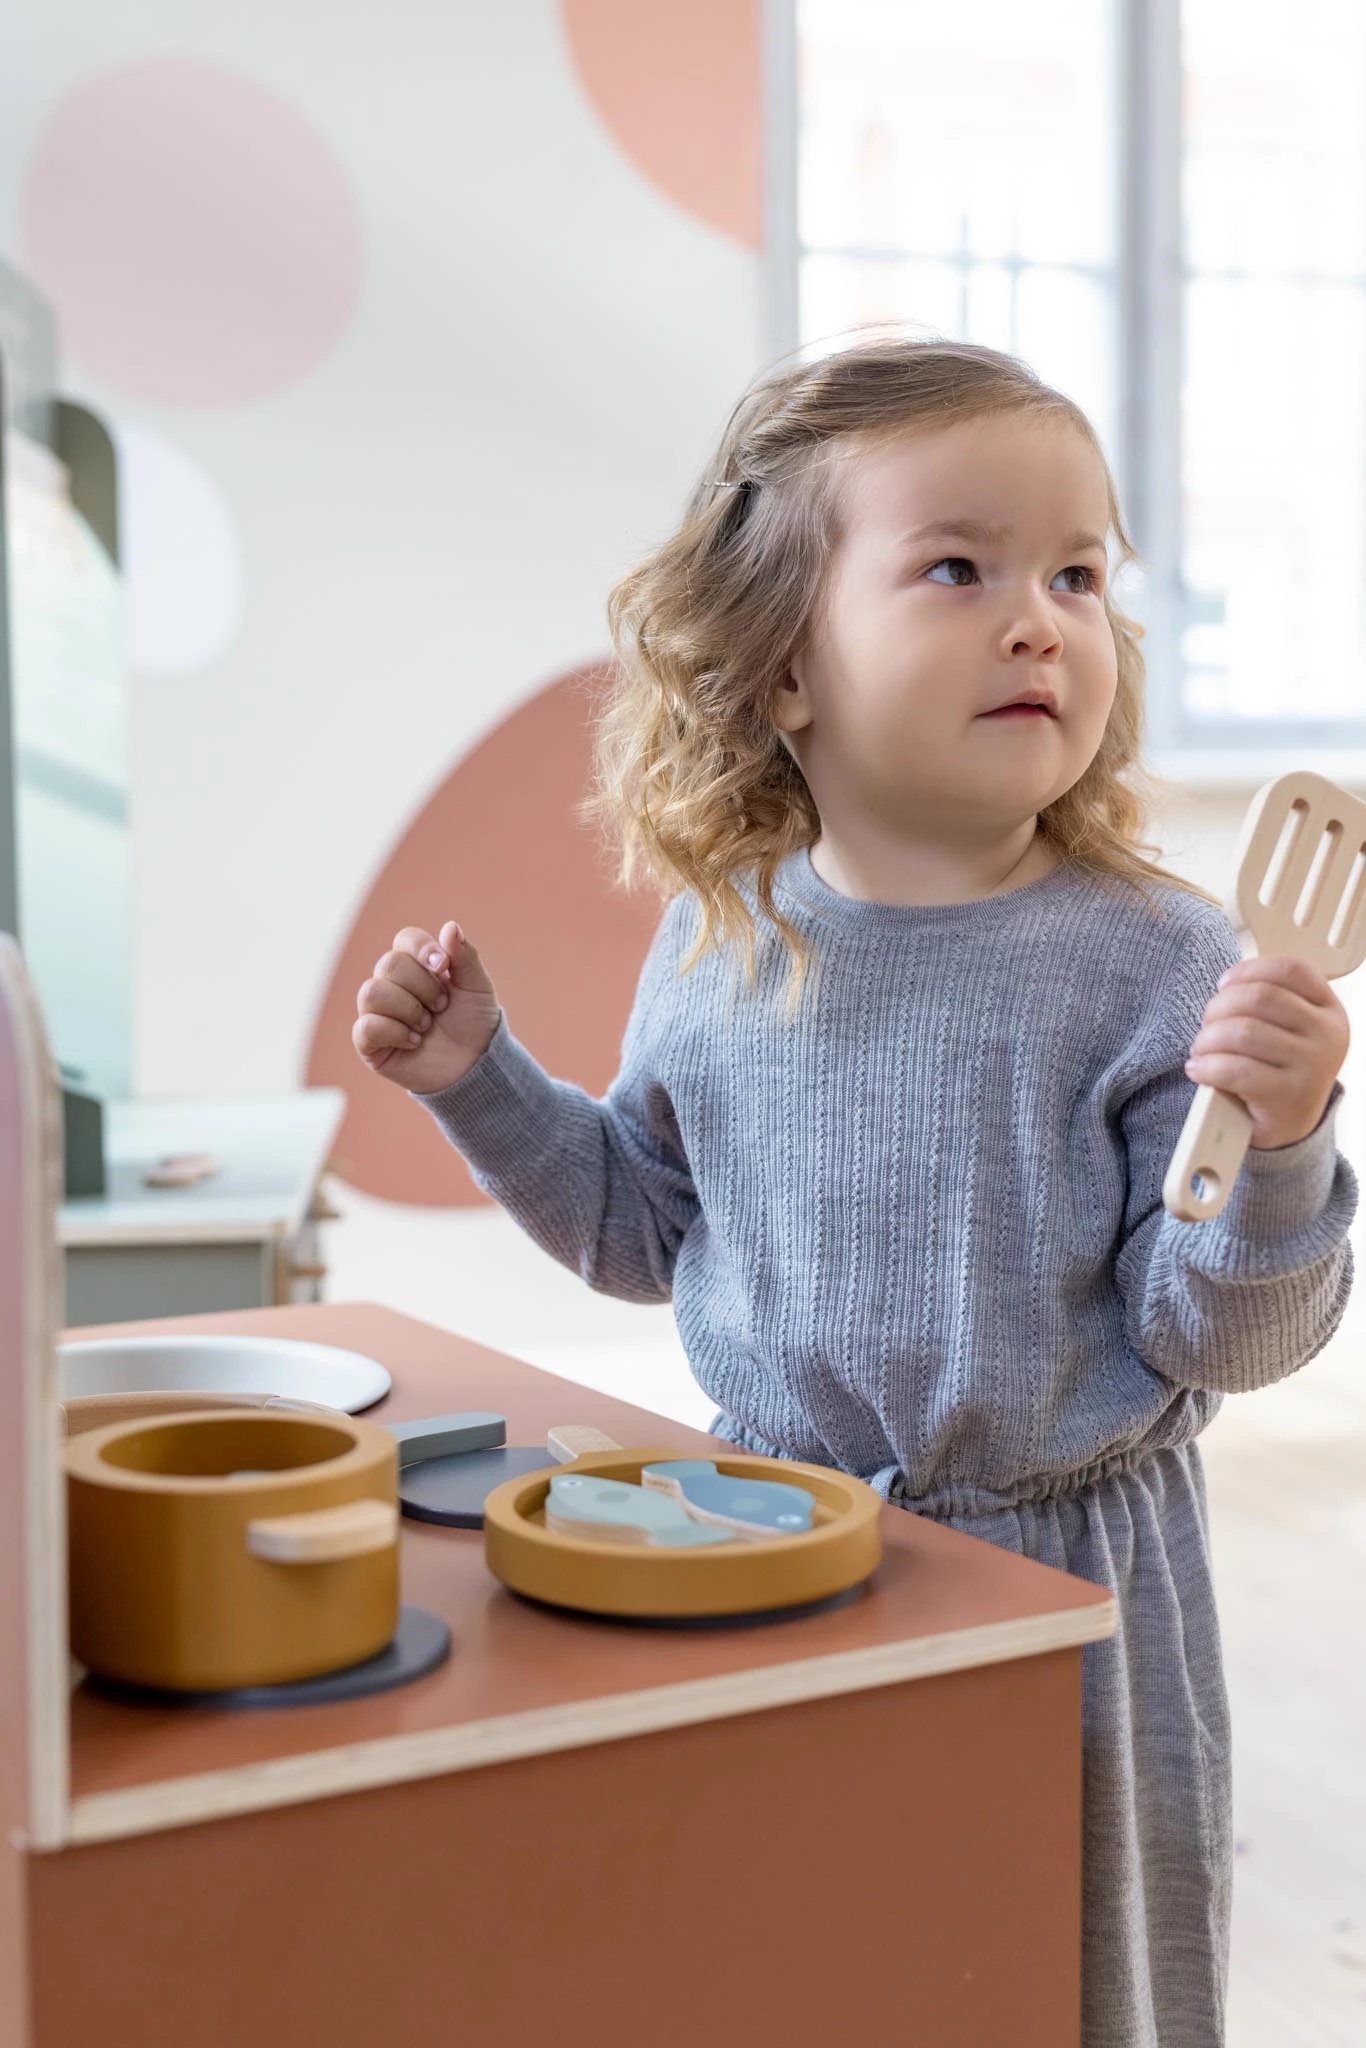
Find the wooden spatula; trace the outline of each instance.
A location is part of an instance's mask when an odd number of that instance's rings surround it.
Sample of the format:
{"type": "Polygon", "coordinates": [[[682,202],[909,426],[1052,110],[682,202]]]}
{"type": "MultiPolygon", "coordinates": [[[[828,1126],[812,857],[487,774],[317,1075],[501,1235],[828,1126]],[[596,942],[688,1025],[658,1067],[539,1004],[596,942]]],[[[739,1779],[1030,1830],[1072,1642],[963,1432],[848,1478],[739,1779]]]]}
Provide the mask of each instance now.
{"type": "MultiPolygon", "coordinates": [[[[1331,980],[1352,972],[1366,957],[1366,803],[1311,771],[1295,771],[1266,784],[1254,797],[1243,826],[1236,857],[1235,903],[1259,955],[1299,955],[1331,980]]],[[[1222,1210],[1249,1145],[1253,1121],[1236,1096],[1202,1083],[1197,1089],[1163,1184],[1163,1205],[1174,1217],[1187,1222],[1209,1220],[1222,1210]]]]}

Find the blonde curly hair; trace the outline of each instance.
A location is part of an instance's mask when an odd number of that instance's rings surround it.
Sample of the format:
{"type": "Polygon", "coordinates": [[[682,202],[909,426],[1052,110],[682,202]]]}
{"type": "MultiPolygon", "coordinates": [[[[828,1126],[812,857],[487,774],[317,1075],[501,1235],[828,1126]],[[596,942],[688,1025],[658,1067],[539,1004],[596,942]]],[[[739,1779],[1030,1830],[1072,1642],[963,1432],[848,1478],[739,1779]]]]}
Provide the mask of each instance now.
{"type": "MultiPolygon", "coordinates": [[[[773,723],[774,698],[817,610],[840,531],[834,463],[827,459],[912,427],[949,425],[1000,412],[1054,418],[1082,432],[1103,465],[1119,567],[1137,559],[1098,438],[1082,410],[1012,356],[968,342],[880,335],[863,338],[815,361],[782,364],[759,378],[740,401],[674,535],[614,587],[608,607],[615,657],[610,687],[596,717],[594,785],[582,815],[606,822],[618,844],[620,881],[629,888],[642,871],[666,899],[687,889],[701,903],[702,926],[681,971],[689,971],[708,951],[739,942],[750,986],[756,981],[754,920],[736,882],[750,877],[760,909],[781,934],[792,958],[789,1011],[796,1006],[810,966],[810,945],[775,906],[772,883],[782,861],[819,838],[820,822],[809,788],[773,723]]],[[[1159,878],[1214,902],[1204,891],[1143,857],[1158,850],[1140,839],[1158,780],[1140,766],[1144,678],[1140,625],[1115,608],[1108,586],[1103,597],[1117,652],[1117,693],[1099,750],[1080,780],[1039,814],[1039,831],[1067,860],[1137,885],[1159,878]]]]}

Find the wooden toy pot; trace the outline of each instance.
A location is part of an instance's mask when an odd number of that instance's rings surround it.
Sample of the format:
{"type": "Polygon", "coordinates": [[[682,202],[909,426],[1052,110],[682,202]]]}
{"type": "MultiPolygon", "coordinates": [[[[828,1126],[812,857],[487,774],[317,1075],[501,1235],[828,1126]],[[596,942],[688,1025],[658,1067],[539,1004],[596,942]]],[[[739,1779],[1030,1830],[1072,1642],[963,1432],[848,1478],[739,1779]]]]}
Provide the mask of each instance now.
{"type": "Polygon", "coordinates": [[[322,1420],[303,1415],[230,1409],[115,1425],[73,1436],[66,1446],[71,1648],[96,1673],[132,1683],[181,1691],[209,1691],[286,1682],[344,1668],[378,1652],[392,1638],[398,1620],[397,1447],[389,1430],[339,1413],[322,1420]]]}
{"type": "Polygon", "coordinates": [[[120,1423],[158,1420],[170,1416],[240,1408],[257,1412],[300,1412],[331,1420],[339,1412],[320,1404],[288,1400],[274,1395],[150,1391],[124,1394],[78,1396],[61,1403],[58,1416],[65,1439],[120,1423]]]}

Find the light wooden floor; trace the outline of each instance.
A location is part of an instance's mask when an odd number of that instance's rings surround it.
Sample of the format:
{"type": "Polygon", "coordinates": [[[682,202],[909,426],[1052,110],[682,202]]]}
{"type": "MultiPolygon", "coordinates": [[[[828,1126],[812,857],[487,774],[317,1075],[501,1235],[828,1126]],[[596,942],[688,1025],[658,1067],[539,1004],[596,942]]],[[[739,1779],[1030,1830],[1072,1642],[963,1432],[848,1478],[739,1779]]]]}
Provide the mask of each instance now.
{"type": "Polygon", "coordinates": [[[1202,1442],[1209,1484],[1215,1567],[1234,1726],[1236,1867],[1229,2048],[1361,2048],[1366,2041],[1366,1327],[1359,1315],[1319,1359],[1279,1386],[1227,1403],[1202,1442]]]}
{"type": "MultiPolygon", "coordinates": [[[[1366,1216],[1359,1211],[1353,1230],[1357,1282],[1343,1327],[1319,1358],[1275,1387],[1227,1402],[1201,1442],[1209,1484],[1214,1562],[1234,1726],[1235,1880],[1233,1956],[1227,2048],[1363,2048],[1366,2043],[1366,1216]]],[[[1338,1143],[1366,1185],[1366,974],[1339,985],[1355,1029],[1338,1117],[1338,1143]]]]}
{"type": "MultiPolygon", "coordinates": [[[[1236,1879],[1230,2019],[1226,2048],[1366,2048],[1366,1215],[1353,1231],[1359,1279],[1347,1324],[1320,1358],[1278,1386],[1228,1402],[1202,1441],[1209,1483],[1215,1565],[1234,1726],[1236,1879]]],[[[514,1353],[565,1377],[705,1429],[713,1409],[691,1378],[667,1305],[644,1307],[599,1297],[537,1250],[499,1211],[452,1213],[398,1209],[339,1188],[333,1192],[346,1218],[327,1232],[331,1299],[372,1299],[514,1353]]],[[[1366,1180],[1366,1016],[1358,1015],[1338,1143],[1366,1180]]],[[[575,1402],[567,1387],[564,1420],[574,1420],[575,1402]]]]}

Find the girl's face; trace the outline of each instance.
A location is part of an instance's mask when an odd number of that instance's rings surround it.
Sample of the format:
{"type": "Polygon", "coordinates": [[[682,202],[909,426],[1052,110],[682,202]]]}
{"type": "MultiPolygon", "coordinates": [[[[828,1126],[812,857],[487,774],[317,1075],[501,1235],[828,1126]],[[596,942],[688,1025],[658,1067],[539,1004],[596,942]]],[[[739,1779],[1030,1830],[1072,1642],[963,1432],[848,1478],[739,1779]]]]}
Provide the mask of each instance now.
{"type": "Polygon", "coordinates": [[[842,485],[843,535],[831,567],[824,604],[776,699],[775,718],[804,774],[826,831],[851,828],[963,842],[1009,829],[1053,802],[1080,779],[1099,748],[1117,685],[1116,648],[1104,605],[1108,500],[1103,466],[1081,433],[1067,422],[1006,414],[898,436],[851,456],[842,485]],[[1000,707],[1030,690],[1050,700],[1044,710],[1001,712],[1000,707]]]}

